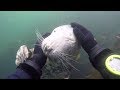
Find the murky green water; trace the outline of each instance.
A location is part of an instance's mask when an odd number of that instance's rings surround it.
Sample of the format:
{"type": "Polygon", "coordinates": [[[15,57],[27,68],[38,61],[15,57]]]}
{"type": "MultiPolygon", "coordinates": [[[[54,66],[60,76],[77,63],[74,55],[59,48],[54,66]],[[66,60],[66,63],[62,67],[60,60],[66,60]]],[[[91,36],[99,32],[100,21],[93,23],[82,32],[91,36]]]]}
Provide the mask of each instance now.
{"type": "MultiPolygon", "coordinates": [[[[50,32],[56,27],[64,24],[68,24],[72,22],[77,22],[83,25],[91,31],[94,35],[99,43],[105,47],[111,48],[115,41],[115,38],[114,38],[116,34],[120,33],[120,12],[118,11],[28,11],[0,11],[0,59],[0,78],[5,78],[10,74],[14,72],[16,67],[15,63],[15,59],[16,53],[18,49],[21,45],[25,44],[30,47],[32,47],[36,40],[35,29],[38,28],[41,33],[50,32]]],[[[87,54],[83,51],[81,57],[81,63],[83,63],[81,69],[81,73],[85,74],[91,66],[86,63],[90,63],[89,62],[87,54]]],[[[76,75],[73,75],[73,78],[79,78],[79,76],[76,72],[76,75]]]]}

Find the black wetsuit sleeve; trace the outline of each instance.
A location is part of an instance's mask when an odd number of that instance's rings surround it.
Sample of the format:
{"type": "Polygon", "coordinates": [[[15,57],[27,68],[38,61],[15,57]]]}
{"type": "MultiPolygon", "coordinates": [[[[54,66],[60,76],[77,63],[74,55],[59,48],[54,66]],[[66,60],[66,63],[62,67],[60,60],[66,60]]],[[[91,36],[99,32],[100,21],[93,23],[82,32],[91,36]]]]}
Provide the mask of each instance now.
{"type": "Polygon", "coordinates": [[[32,79],[32,77],[26,72],[21,69],[17,68],[15,72],[8,76],[7,79],[32,79]]]}
{"type": "Polygon", "coordinates": [[[106,49],[104,50],[100,53],[92,60],[90,59],[91,62],[94,67],[100,72],[104,79],[120,79],[120,76],[118,75],[113,74],[107,70],[106,65],[105,67],[105,62],[108,57],[113,54],[116,54],[114,52],[109,49],[106,49]]]}
{"type": "Polygon", "coordinates": [[[8,79],[40,79],[41,75],[42,75],[42,71],[39,73],[31,66],[25,63],[23,63],[19,65],[14,73],[9,76],[8,75],[8,79]]]}

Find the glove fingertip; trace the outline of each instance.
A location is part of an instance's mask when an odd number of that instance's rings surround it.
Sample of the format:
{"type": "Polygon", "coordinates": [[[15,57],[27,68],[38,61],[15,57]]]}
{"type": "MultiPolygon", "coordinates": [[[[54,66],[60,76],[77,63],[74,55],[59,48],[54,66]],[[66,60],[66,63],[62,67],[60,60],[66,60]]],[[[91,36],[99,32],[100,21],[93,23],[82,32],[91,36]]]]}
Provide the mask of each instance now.
{"type": "Polygon", "coordinates": [[[74,27],[73,28],[77,26],[78,25],[80,25],[78,23],[74,22],[73,21],[70,25],[72,26],[70,27],[74,27]]]}

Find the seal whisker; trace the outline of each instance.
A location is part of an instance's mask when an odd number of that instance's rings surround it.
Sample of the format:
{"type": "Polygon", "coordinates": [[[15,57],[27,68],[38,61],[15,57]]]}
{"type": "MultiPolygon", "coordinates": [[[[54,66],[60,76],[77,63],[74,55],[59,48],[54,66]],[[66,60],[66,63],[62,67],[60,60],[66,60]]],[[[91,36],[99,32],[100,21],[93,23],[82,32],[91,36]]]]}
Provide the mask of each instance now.
{"type": "Polygon", "coordinates": [[[68,69],[68,68],[60,57],[58,55],[58,59],[62,61],[61,62],[65,69],[69,72],[70,72],[68,69]]]}
{"type": "Polygon", "coordinates": [[[78,69],[66,60],[63,61],[65,61],[72,67],[76,70],[79,71],[81,70],[78,69]]]}
{"type": "Polygon", "coordinates": [[[74,60],[68,56],[72,56],[73,55],[66,56],[68,55],[60,52],[58,52],[62,54],[61,55],[67,58],[68,58],[68,60],[74,61],[76,63],[80,64],[78,61],[74,60]]]}
{"type": "Polygon", "coordinates": [[[71,55],[70,55],[60,52],[61,54],[72,57],[76,57],[77,56],[71,55]]]}
{"type": "Polygon", "coordinates": [[[35,32],[37,37],[37,42],[38,40],[39,44],[42,44],[42,42],[44,39],[40,33],[39,34],[38,28],[35,32]]]}
{"type": "Polygon", "coordinates": [[[62,57],[61,57],[66,63],[75,69],[75,70],[80,71],[79,69],[78,69],[69,62],[68,63],[67,59],[65,59],[62,57]]]}

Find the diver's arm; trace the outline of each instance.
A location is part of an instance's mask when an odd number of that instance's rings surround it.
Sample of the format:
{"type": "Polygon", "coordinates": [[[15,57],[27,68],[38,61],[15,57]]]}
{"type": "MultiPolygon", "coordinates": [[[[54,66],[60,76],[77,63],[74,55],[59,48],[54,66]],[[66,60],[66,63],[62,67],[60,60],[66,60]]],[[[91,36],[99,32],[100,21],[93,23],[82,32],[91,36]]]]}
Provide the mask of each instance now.
{"type": "MultiPolygon", "coordinates": [[[[42,74],[42,67],[45,65],[47,58],[44,54],[41,47],[41,43],[38,42],[40,41],[37,41],[34,48],[33,57],[32,58],[28,60],[29,59],[25,60],[25,62],[24,63],[20,63],[17,68],[16,71],[17,72],[15,72],[9,76],[8,75],[8,79],[40,79],[40,78],[42,74]]],[[[46,33],[41,37],[45,38],[50,35],[50,33],[46,33]]]]}
{"type": "Polygon", "coordinates": [[[118,55],[114,53],[109,49],[104,48],[99,45],[95,39],[92,33],[84,27],[81,25],[77,23],[71,23],[71,25],[73,28],[74,35],[75,35],[79,45],[82,45],[83,49],[85,50],[89,57],[90,61],[95,68],[102,74],[103,78],[108,79],[108,78],[111,79],[120,78],[120,55],[118,55]]]}
{"type": "Polygon", "coordinates": [[[32,79],[32,77],[27,73],[21,69],[16,69],[16,70],[13,74],[9,75],[7,79],[32,79]]]}
{"type": "Polygon", "coordinates": [[[22,63],[17,67],[16,72],[15,72],[9,76],[8,75],[8,79],[40,79],[40,78],[42,74],[42,70],[41,70],[44,65],[45,65],[46,61],[46,56],[42,55],[42,53],[40,54],[34,54],[33,58],[30,60],[25,61],[27,62],[22,63]]]}
{"type": "Polygon", "coordinates": [[[37,42],[34,49],[33,57],[29,59],[26,59],[25,62],[19,64],[16,70],[16,72],[9,76],[8,75],[8,79],[40,79],[40,77],[42,73],[42,67],[45,65],[47,57],[45,56],[40,46],[36,45],[40,43],[37,42]]]}

